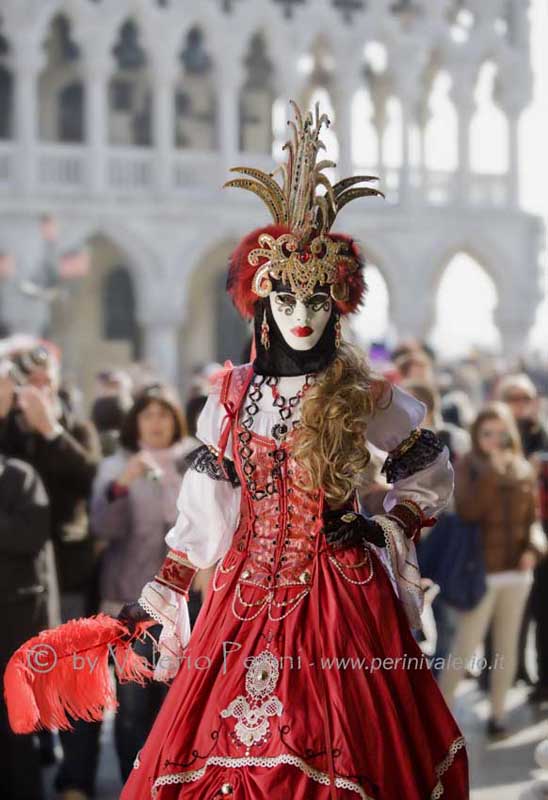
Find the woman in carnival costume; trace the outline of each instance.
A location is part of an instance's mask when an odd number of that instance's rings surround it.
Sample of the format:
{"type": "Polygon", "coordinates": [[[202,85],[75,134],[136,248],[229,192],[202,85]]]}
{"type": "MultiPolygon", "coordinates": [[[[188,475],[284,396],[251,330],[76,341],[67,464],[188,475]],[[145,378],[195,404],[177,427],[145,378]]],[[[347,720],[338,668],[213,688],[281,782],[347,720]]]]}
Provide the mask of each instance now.
{"type": "Polygon", "coordinates": [[[373,178],[355,176],[332,185],[322,171],[334,164],[318,158],[325,115],[302,115],[298,107],[281,186],[272,176],[255,169],[236,168],[242,175],[226,185],[251,190],[265,202],[275,223],[246,235],[231,257],[227,288],[240,314],[254,320],[256,355],[252,363],[223,370],[199,419],[197,436],[203,444],[193,455],[178,500],[179,518],[165,538],[170,550],[155,579],[146,584],[138,601],[123,608],[120,618],[129,629],[150,617],[163,625],[154,677],[174,681],[121,794],[121,800],[212,800],[216,798],[319,800],[466,800],[469,796],[466,745],[411,632],[419,628],[423,596],[414,549],[421,530],[449,499],[454,481],[447,450],[432,432],[420,428],[425,406],[404,392],[372,374],[363,358],[341,340],[341,318],[357,309],[365,292],[362,258],[353,239],[329,232],[338,212],[353,198],[380,193],[361,184],[373,178]],[[382,514],[367,519],[359,511],[355,493],[369,459],[368,442],[389,453],[384,468],[390,485],[382,514]],[[188,590],[196,570],[218,564],[205,602],[190,636],[187,605],[188,590]]]}

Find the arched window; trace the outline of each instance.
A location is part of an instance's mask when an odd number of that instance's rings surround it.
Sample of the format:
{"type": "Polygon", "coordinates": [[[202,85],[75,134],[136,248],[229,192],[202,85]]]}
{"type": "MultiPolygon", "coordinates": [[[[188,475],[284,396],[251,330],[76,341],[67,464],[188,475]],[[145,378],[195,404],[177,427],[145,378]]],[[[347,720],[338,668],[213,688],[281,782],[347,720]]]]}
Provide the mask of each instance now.
{"type": "Polygon", "coordinates": [[[360,167],[376,167],[377,163],[378,145],[377,132],[373,123],[374,108],[369,90],[365,87],[358,89],[354,96],[352,104],[352,117],[353,121],[352,138],[352,162],[360,167]]]}
{"type": "Polygon", "coordinates": [[[124,340],[132,343],[133,357],[137,357],[138,328],[136,320],[134,290],[130,274],[126,266],[118,265],[110,269],[103,279],[102,284],[103,336],[105,340],[124,340]]]}
{"type": "Polygon", "coordinates": [[[274,96],[271,82],[273,70],[272,64],[267,55],[265,42],[262,33],[257,33],[251,39],[247,54],[245,58],[246,78],[240,93],[240,134],[239,147],[241,152],[251,152],[270,153],[272,149],[273,136],[272,119],[272,111],[274,96]]]}
{"type": "Polygon", "coordinates": [[[146,54],[140,42],[138,25],[130,18],[121,26],[117,42],[113,48],[113,53],[116,63],[116,70],[111,79],[109,89],[109,136],[111,144],[131,146],[150,146],[152,142],[152,100],[146,54]]]}
{"type": "Polygon", "coordinates": [[[363,307],[354,315],[350,319],[352,331],[357,341],[362,347],[366,347],[373,343],[385,342],[390,333],[389,307],[390,303],[387,283],[378,267],[368,264],[364,272],[368,290],[363,307]]]}
{"type": "Polygon", "coordinates": [[[46,141],[71,142],[83,142],[85,137],[84,130],[84,87],[80,49],[72,37],[71,22],[61,13],[52,20],[44,45],[46,56],[46,64],[39,78],[39,128],[41,138],[46,141]]]}
{"type": "Polygon", "coordinates": [[[508,171],[508,129],[506,117],[495,103],[494,96],[497,68],[493,62],[485,62],[480,71],[476,92],[477,109],[472,120],[470,134],[470,159],[472,172],[480,173],[503,174],[508,171]],[[485,142],[489,142],[489,147],[485,146],[485,142]]]}
{"type": "Polygon", "coordinates": [[[201,150],[213,150],[216,146],[216,98],[212,72],[212,61],[207,49],[204,35],[200,27],[193,27],[188,33],[180,53],[181,73],[175,88],[175,143],[177,147],[201,150]]]}
{"type": "Polygon", "coordinates": [[[84,94],[83,85],[79,82],[75,82],[64,87],[59,94],[58,114],[59,114],[58,122],[59,140],[66,142],[81,142],[84,138],[84,130],[83,126],[84,112],[83,106],[84,102],[84,94]]]}
{"type": "Polygon", "coordinates": [[[11,72],[1,64],[0,69],[0,139],[4,140],[12,137],[12,122],[13,86],[13,82],[11,72]]]}
{"type": "Polygon", "coordinates": [[[494,313],[497,303],[497,292],[494,282],[481,265],[467,253],[461,252],[454,256],[445,269],[439,283],[436,300],[436,321],[430,339],[436,350],[444,357],[456,357],[465,355],[473,348],[493,350],[499,347],[500,335],[494,323],[494,313]]]}
{"type": "Polygon", "coordinates": [[[453,171],[457,168],[458,156],[457,116],[453,103],[449,96],[449,91],[451,80],[447,72],[439,71],[433,81],[426,112],[428,116],[424,132],[424,162],[427,169],[437,171],[453,171]]]}
{"type": "Polygon", "coordinates": [[[13,103],[13,78],[7,62],[9,55],[9,45],[7,40],[4,36],[0,34],[0,140],[10,139],[12,135],[13,103]]]}

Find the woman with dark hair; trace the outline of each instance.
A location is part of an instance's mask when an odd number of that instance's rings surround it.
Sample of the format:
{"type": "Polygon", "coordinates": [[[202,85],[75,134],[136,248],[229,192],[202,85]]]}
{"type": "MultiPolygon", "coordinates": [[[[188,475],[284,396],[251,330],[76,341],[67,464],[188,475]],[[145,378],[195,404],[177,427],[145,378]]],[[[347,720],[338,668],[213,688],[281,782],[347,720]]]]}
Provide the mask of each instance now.
{"type": "MultiPolygon", "coordinates": [[[[99,585],[102,611],[116,616],[125,602],[134,598],[144,583],[155,574],[166,554],[165,535],[176,518],[176,501],[181,484],[183,458],[188,449],[182,441],[186,434],[186,422],[175,393],[167,386],[153,384],[140,391],[122,424],[119,449],[101,462],[94,487],[91,508],[92,533],[107,546],[102,555],[99,585]]],[[[144,742],[165,694],[165,687],[158,683],[153,683],[144,688],[132,683],[118,685],[119,712],[115,722],[115,741],[123,781],[127,778],[138,750],[144,742]]],[[[150,644],[141,642],[135,646],[150,658],[152,654],[150,644]]]]}
{"type": "Polygon", "coordinates": [[[501,403],[492,403],[481,410],[471,428],[472,450],[456,464],[455,500],[457,513],[464,521],[480,523],[483,554],[487,576],[487,592],[476,607],[460,614],[451,659],[446,664],[440,683],[447,700],[451,700],[469,660],[483,640],[491,624],[495,660],[490,676],[491,717],[487,726],[487,736],[497,739],[505,737],[508,732],[504,723],[505,699],[513,681],[517,663],[518,638],[520,622],[532,581],[533,570],[540,554],[535,537],[537,520],[536,483],[534,471],[523,455],[518,429],[507,406],[501,403]]]}

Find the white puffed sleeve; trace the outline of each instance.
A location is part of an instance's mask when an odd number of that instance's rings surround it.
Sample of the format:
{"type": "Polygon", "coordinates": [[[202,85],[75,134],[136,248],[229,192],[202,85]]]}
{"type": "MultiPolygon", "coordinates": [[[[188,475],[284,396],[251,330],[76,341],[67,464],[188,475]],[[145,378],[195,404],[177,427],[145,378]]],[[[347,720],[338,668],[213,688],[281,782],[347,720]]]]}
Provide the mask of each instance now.
{"type": "MultiPolygon", "coordinates": [[[[239,520],[241,489],[232,485],[228,480],[217,480],[204,473],[189,468],[184,477],[177,503],[178,516],[175,524],[164,538],[169,548],[184,552],[191,563],[200,570],[210,567],[225,555],[229,548],[239,520]]],[[[157,661],[154,674],[156,680],[167,681],[177,673],[182,655],[190,637],[190,625],[187,602],[183,596],[156,581],[150,581],[143,589],[138,603],[156,620],[163,626],[159,642],[160,657],[157,661]]],[[[208,399],[198,421],[197,436],[205,444],[216,448],[224,418],[224,413],[216,394],[211,394],[208,399]]],[[[224,456],[230,458],[232,454],[230,438],[224,456]]]]}
{"type": "MultiPolygon", "coordinates": [[[[415,629],[421,629],[421,616],[424,604],[424,596],[414,543],[394,520],[379,515],[375,517],[383,529],[386,545],[382,548],[373,546],[389,574],[394,590],[403,604],[410,626],[415,629]]],[[[447,504],[452,494],[454,478],[448,448],[444,447],[427,466],[421,468],[394,482],[384,498],[383,505],[386,513],[403,500],[412,500],[419,506],[426,517],[436,514],[447,504]]],[[[426,408],[422,403],[398,387],[393,385],[391,398],[383,399],[368,424],[368,441],[377,448],[387,453],[397,448],[415,429],[420,427],[424,419],[426,408]]]]}
{"type": "Polygon", "coordinates": [[[177,502],[178,516],[175,524],[167,534],[165,540],[169,548],[185,552],[194,566],[203,569],[210,567],[226,554],[230,546],[233,534],[238,524],[241,491],[240,487],[233,487],[229,481],[213,479],[206,474],[190,470],[185,475],[177,502]]]}
{"type": "MultiPolygon", "coordinates": [[[[419,505],[426,516],[433,516],[445,507],[452,495],[454,478],[448,448],[445,447],[427,467],[418,470],[408,477],[398,480],[387,493],[384,500],[384,508],[388,512],[403,499],[412,500],[419,505]]],[[[397,386],[393,386],[391,401],[387,408],[378,408],[368,424],[368,440],[381,451],[388,452],[399,446],[410,434],[415,429],[420,427],[424,419],[426,408],[424,404],[397,386]]]]}

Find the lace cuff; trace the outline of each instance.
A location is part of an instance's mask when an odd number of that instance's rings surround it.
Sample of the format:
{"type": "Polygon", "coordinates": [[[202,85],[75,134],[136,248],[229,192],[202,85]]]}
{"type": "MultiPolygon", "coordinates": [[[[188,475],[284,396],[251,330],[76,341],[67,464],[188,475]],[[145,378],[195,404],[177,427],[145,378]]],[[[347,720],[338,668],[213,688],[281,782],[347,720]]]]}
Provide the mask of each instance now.
{"type": "Polygon", "coordinates": [[[213,447],[206,445],[202,445],[190,453],[185,459],[185,463],[188,468],[208,475],[211,479],[216,480],[229,481],[233,487],[239,487],[241,484],[236,471],[233,461],[227,458],[223,458],[219,464],[218,455],[213,447]]]}
{"type": "Polygon", "coordinates": [[[400,445],[389,453],[381,471],[386,474],[387,481],[392,484],[409,477],[432,464],[444,448],[444,444],[434,432],[427,429],[416,428],[411,433],[400,445]]]}
{"type": "Polygon", "coordinates": [[[157,651],[155,655],[154,672],[153,677],[155,681],[166,682],[174,678],[179,669],[184,650],[190,638],[190,622],[186,598],[154,580],[145,585],[138,600],[139,605],[157,622],[163,627],[157,645],[157,651]]]}

